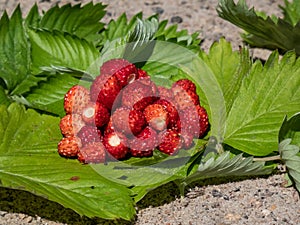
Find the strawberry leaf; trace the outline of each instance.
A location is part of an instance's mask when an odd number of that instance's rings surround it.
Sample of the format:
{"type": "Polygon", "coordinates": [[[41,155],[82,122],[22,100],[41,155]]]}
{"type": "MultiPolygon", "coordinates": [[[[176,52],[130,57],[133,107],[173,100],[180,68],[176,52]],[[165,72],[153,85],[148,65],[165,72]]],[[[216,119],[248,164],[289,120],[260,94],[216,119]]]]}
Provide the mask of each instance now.
{"type": "Polygon", "coordinates": [[[287,168],[289,177],[293,180],[298,191],[299,193],[300,191],[300,153],[299,155],[300,143],[298,139],[297,145],[291,145],[292,139],[289,138],[284,140],[279,144],[279,151],[281,155],[281,157],[285,164],[287,168]]]}
{"type": "Polygon", "coordinates": [[[78,213],[90,217],[99,217],[107,219],[121,218],[127,220],[131,220],[135,213],[130,190],[124,186],[117,184],[106,179],[100,175],[88,165],[82,165],[76,161],[71,160],[67,160],[58,156],[57,151],[57,144],[61,137],[58,125],[60,118],[46,115],[41,115],[31,109],[26,110],[21,105],[13,104],[7,108],[2,106],[0,108],[0,138],[1,142],[0,147],[0,182],[2,186],[17,189],[23,189],[48,198],[61,204],[65,207],[73,209],[78,213]]]}
{"type": "Polygon", "coordinates": [[[285,5],[283,6],[278,6],[282,9],[284,16],[284,18],[283,19],[288,22],[294,26],[298,23],[300,22],[300,2],[296,0],[294,0],[291,2],[287,1],[289,0],[284,0],[285,5]]]}
{"type": "Polygon", "coordinates": [[[29,35],[32,46],[32,68],[34,75],[42,72],[44,67],[59,66],[68,67],[72,69],[81,70],[94,75],[94,76],[98,75],[99,68],[96,61],[99,56],[99,52],[93,45],[86,41],[75,36],[70,35],[65,33],[55,32],[52,33],[47,31],[36,30],[29,30],[29,35]]]}
{"type": "Polygon", "coordinates": [[[279,142],[282,142],[284,139],[291,138],[292,140],[291,144],[295,144],[300,143],[300,114],[299,112],[294,115],[288,120],[287,121],[287,116],[284,120],[280,129],[279,134],[279,142]]]}
{"type": "Polygon", "coordinates": [[[243,158],[242,154],[237,155],[233,155],[227,151],[219,155],[212,152],[208,154],[202,159],[197,171],[183,180],[183,184],[187,185],[198,180],[210,178],[214,177],[239,176],[251,176],[256,175],[254,176],[270,174],[274,168],[270,167],[265,167],[264,162],[254,162],[252,157],[243,158]]]}
{"type": "Polygon", "coordinates": [[[2,16],[0,22],[0,44],[1,48],[0,55],[0,78],[2,78],[5,84],[5,89],[7,89],[11,95],[20,93],[18,89],[22,82],[30,76],[29,72],[30,60],[30,46],[25,34],[21,12],[20,7],[17,7],[10,19],[5,11],[2,16]]]}
{"type": "Polygon", "coordinates": [[[277,149],[278,135],[279,129],[285,115],[291,116],[300,110],[300,60],[295,58],[294,53],[287,53],[279,62],[277,53],[275,52],[269,58],[264,67],[258,60],[252,67],[250,72],[243,82],[239,93],[226,120],[226,133],[224,138],[224,142],[249,154],[261,156],[270,154],[277,149]]]}
{"type": "Polygon", "coordinates": [[[32,9],[27,18],[27,24],[29,27],[47,29],[45,30],[53,31],[55,30],[71,34],[83,39],[93,42],[99,39],[99,33],[104,27],[103,23],[99,22],[105,14],[105,6],[100,3],[94,4],[91,2],[83,6],[79,4],[72,6],[71,4],[67,4],[60,7],[57,5],[53,7],[49,10],[43,15],[39,16],[35,5],[32,9]]]}
{"type": "Polygon", "coordinates": [[[254,8],[248,9],[248,8],[244,0],[240,0],[236,5],[233,0],[220,0],[219,5],[217,10],[220,17],[230,22],[243,29],[248,33],[243,34],[242,37],[246,42],[253,46],[263,48],[267,48],[272,50],[279,49],[282,54],[290,50],[294,50],[298,56],[300,53],[300,22],[294,25],[280,18],[276,21],[269,17],[265,18],[260,16],[255,12],[254,8]]]}

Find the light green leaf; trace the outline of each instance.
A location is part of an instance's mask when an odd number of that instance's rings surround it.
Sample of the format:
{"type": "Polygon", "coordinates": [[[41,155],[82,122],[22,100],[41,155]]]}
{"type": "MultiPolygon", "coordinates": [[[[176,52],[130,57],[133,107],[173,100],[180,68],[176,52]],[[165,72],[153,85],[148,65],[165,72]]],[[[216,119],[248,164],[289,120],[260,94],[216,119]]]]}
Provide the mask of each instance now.
{"type": "Polygon", "coordinates": [[[130,190],[126,187],[110,181],[100,175],[88,165],[82,165],[75,160],[67,160],[59,156],[57,152],[57,144],[61,137],[58,126],[59,118],[46,115],[41,115],[30,109],[26,111],[23,107],[16,104],[11,104],[7,110],[5,107],[0,107],[0,138],[1,142],[0,147],[0,178],[2,186],[17,189],[23,189],[48,198],[50,200],[58,202],[67,208],[71,208],[81,215],[85,215],[89,217],[99,217],[107,219],[121,218],[127,220],[133,219],[135,212],[130,190]]]}
{"type": "Polygon", "coordinates": [[[284,18],[283,19],[288,22],[294,26],[298,23],[300,22],[300,3],[298,0],[294,0],[290,2],[291,1],[285,0],[284,1],[285,5],[283,6],[278,6],[282,9],[284,16],[284,18]]]}
{"type": "Polygon", "coordinates": [[[272,50],[279,49],[283,53],[287,51],[294,50],[298,56],[300,53],[300,23],[293,25],[278,17],[277,24],[271,17],[264,18],[256,14],[254,8],[249,9],[244,0],[240,0],[236,5],[233,0],[219,0],[219,5],[217,10],[220,17],[230,22],[243,29],[248,33],[242,35],[243,39],[248,43],[253,46],[263,48],[267,48],[272,50]]]}
{"type": "Polygon", "coordinates": [[[279,142],[283,141],[284,139],[291,138],[292,140],[291,144],[299,144],[300,147],[300,112],[298,112],[289,119],[285,118],[279,132],[279,142]]]}
{"type": "Polygon", "coordinates": [[[300,193],[300,159],[299,150],[300,142],[298,142],[296,146],[291,144],[292,139],[286,139],[279,143],[279,151],[281,155],[281,157],[285,164],[287,168],[289,176],[290,176],[295,183],[296,188],[300,193]]]}
{"type": "Polygon", "coordinates": [[[91,2],[87,4],[82,6],[78,4],[72,6],[71,4],[67,4],[60,7],[57,5],[53,7],[37,20],[37,15],[34,7],[32,10],[27,19],[27,21],[32,21],[27,25],[34,28],[39,28],[46,29],[50,31],[56,30],[61,32],[65,32],[86,40],[92,42],[96,41],[99,37],[99,32],[104,28],[104,24],[100,22],[105,14],[105,6],[101,3],[94,4],[91,2]]]}
{"type": "Polygon", "coordinates": [[[100,54],[96,48],[91,44],[86,41],[75,36],[70,35],[65,33],[55,32],[52,33],[47,31],[33,30],[29,30],[29,34],[30,40],[32,44],[32,69],[34,74],[37,74],[41,72],[43,67],[60,66],[72,68],[78,70],[84,71],[95,76],[99,74],[99,67],[97,64],[97,60],[100,54]]]}
{"type": "Polygon", "coordinates": [[[242,154],[237,155],[233,156],[230,152],[227,151],[219,155],[213,153],[209,153],[202,159],[197,171],[191,175],[184,179],[183,184],[187,185],[198,180],[210,178],[215,177],[238,176],[249,176],[256,175],[254,176],[270,174],[274,168],[269,168],[265,167],[264,162],[254,162],[253,157],[249,157],[243,158],[242,154]]]}
{"type": "Polygon", "coordinates": [[[279,62],[277,53],[275,52],[270,57],[264,66],[258,61],[253,65],[249,74],[243,81],[240,91],[234,102],[226,120],[226,131],[224,139],[225,143],[235,148],[252,155],[262,156],[267,155],[278,149],[278,132],[285,115],[291,116],[300,110],[300,60],[295,58],[294,53],[287,53],[279,62]]]}
{"type": "Polygon", "coordinates": [[[20,7],[17,7],[10,19],[5,11],[2,16],[0,22],[0,78],[2,78],[6,85],[5,89],[9,90],[10,94],[15,94],[18,92],[14,90],[27,78],[29,74],[30,56],[30,46],[25,34],[20,7]]]}

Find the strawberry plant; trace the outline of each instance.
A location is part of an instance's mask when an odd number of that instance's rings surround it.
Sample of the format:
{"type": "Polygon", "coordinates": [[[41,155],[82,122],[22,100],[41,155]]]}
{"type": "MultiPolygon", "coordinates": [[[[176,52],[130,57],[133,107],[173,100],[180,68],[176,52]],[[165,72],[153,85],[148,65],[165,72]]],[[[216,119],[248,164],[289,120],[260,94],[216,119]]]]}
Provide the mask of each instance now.
{"type": "Polygon", "coordinates": [[[280,6],[283,12],[284,16],[283,18],[279,18],[273,15],[269,16],[262,12],[257,11],[253,8],[249,9],[244,0],[240,0],[236,5],[233,0],[220,0],[218,9],[217,10],[220,17],[243,29],[246,32],[241,35],[245,42],[254,47],[265,48],[272,50],[278,49],[280,53],[284,53],[288,51],[295,51],[298,57],[300,54],[300,38],[299,34],[300,28],[300,6],[299,1],[295,0],[291,2],[285,0],[285,6],[280,6]]]}
{"type": "Polygon", "coordinates": [[[36,4],[24,19],[18,6],[10,18],[5,12],[0,21],[1,64],[0,83],[0,186],[16,189],[23,189],[57,202],[83,215],[108,219],[132,220],[135,215],[135,205],[151,190],[169,182],[175,182],[183,193],[186,186],[198,180],[214,177],[239,176],[255,176],[269,174],[276,171],[276,166],[283,162],[288,170],[289,179],[299,191],[300,176],[299,161],[300,61],[293,52],[288,52],[280,59],[277,51],[273,52],[264,65],[259,60],[252,62],[245,47],[239,52],[232,51],[231,45],[223,39],[213,44],[208,53],[199,49],[198,33],[190,35],[185,31],[177,31],[176,26],[167,27],[167,21],[158,22],[157,17],[143,18],[141,13],[128,20],[124,14],[104,26],[101,20],[105,13],[105,5],[90,3],[85,5],[54,7],[40,15],[36,4]],[[208,132],[202,132],[193,128],[193,119],[190,106],[191,101],[201,116],[200,124],[207,126],[207,117],[210,125],[208,132]],[[136,138],[131,140],[127,149],[123,147],[121,132],[134,131],[136,138]],[[168,128],[172,126],[184,128],[186,124],[190,125],[184,134],[168,128]],[[177,124],[176,107],[181,108],[181,124],[177,124]],[[145,110],[143,115],[135,111],[129,116],[128,105],[137,110],[145,110]],[[118,160],[104,160],[107,150],[118,160]],[[175,102],[167,101],[171,89],[175,95],[175,102]],[[99,75],[112,72],[116,74],[113,78],[99,75]],[[130,122],[128,129],[124,129],[124,118],[130,122]],[[122,102],[123,106],[112,111],[118,102],[122,102]],[[89,96],[91,89],[96,91],[94,97],[89,96]],[[134,99],[138,95],[152,97],[134,99]],[[124,152],[133,156],[125,158],[124,152]],[[156,98],[157,91],[163,98],[156,98]],[[79,112],[82,116],[75,116],[79,112]]]}

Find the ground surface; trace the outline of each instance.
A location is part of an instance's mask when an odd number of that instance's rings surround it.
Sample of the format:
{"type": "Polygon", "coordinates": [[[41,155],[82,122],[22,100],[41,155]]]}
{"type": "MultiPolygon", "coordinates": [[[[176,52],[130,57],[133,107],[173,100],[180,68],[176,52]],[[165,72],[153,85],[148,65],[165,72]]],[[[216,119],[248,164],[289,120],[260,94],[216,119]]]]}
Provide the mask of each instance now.
{"type": "MultiPolygon", "coordinates": [[[[184,198],[180,198],[176,189],[173,185],[169,184],[150,193],[145,198],[138,206],[138,213],[136,221],[131,224],[142,225],[199,225],[252,224],[291,224],[295,225],[300,224],[300,203],[299,196],[295,189],[284,187],[284,180],[283,175],[274,175],[269,177],[250,179],[242,181],[235,181],[217,184],[216,180],[211,184],[192,186],[184,198]]],[[[160,19],[167,19],[172,23],[178,23],[179,29],[186,29],[191,33],[200,30],[200,36],[203,40],[201,47],[207,51],[210,45],[223,36],[232,43],[233,49],[237,50],[239,45],[243,44],[239,35],[239,29],[218,17],[216,12],[217,0],[146,0],[142,1],[136,0],[103,0],[108,6],[105,21],[118,17],[124,12],[130,17],[142,10],[146,17],[156,13],[160,14],[160,19]]],[[[72,211],[64,208],[59,205],[23,191],[14,191],[0,187],[0,225],[42,225],[76,224],[80,225],[97,224],[130,224],[123,221],[114,222],[99,220],[93,220],[79,216],[72,211]]],[[[281,15],[278,4],[283,4],[283,0],[247,0],[247,4],[270,14],[281,15]]],[[[42,0],[38,2],[40,9],[47,9],[55,4],[76,3],[89,1],[60,1],[42,0]]],[[[10,13],[20,1],[5,0],[0,0],[0,8],[1,14],[5,9],[10,13]]],[[[31,0],[21,1],[20,2],[25,15],[35,1],[31,0]]],[[[269,53],[269,51],[251,50],[255,56],[265,59],[269,53]]]]}

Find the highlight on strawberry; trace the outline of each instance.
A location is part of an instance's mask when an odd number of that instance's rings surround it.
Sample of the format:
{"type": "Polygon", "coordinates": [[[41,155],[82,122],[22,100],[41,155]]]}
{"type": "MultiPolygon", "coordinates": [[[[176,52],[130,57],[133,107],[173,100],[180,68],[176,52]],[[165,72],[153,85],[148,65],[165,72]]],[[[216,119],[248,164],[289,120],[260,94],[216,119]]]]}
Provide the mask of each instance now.
{"type": "Polygon", "coordinates": [[[125,59],[118,58],[105,61],[100,69],[100,75],[96,77],[89,89],[79,85],[72,86],[64,97],[64,107],[66,115],[61,120],[59,125],[63,137],[58,144],[58,152],[62,157],[71,158],[76,158],[83,164],[96,163],[102,163],[112,160],[123,160],[132,157],[151,157],[155,149],[167,155],[175,155],[182,149],[190,149],[194,144],[194,140],[205,136],[209,129],[209,122],[206,110],[200,104],[200,100],[196,90],[196,86],[190,79],[181,79],[177,81],[169,88],[156,85],[151,79],[147,72],[139,68],[125,59]]]}

